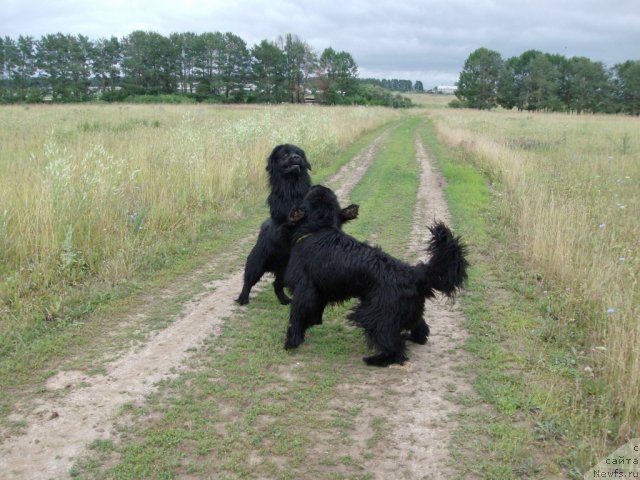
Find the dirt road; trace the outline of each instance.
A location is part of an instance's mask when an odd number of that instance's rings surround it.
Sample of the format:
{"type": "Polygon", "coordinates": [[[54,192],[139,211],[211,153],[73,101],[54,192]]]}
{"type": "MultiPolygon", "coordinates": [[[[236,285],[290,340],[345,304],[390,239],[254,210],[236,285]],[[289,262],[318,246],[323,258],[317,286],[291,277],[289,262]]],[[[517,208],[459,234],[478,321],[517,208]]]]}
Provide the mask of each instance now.
{"type": "MultiPolygon", "coordinates": [[[[454,415],[461,407],[450,400],[451,394],[468,392],[472,390],[467,380],[456,368],[470,362],[462,347],[466,338],[459,309],[442,298],[426,303],[426,320],[432,330],[427,346],[416,345],[409,342],[409,361],[402,366],[394,366],[374,377],[360,392],[381,400],[364,408],[360,416],[364,419],[383,414],[386,422],[391,428],[390,439],[366,467],[380,480],[394,478],[421,479],[444,479],[453,478],[452,460],[448,449],[455,423],[454,415]],[[385,391],[384,397],[375,393],[385,391]]],[[[419,260],[426,260],[424,249],[430,236],[428,226],[436,219],[450,223],[450,214],[444,195],[444,179],[435,169],[420,140],[416,140],[416,155],[421,171],[411,236],[409,242],[409,252],[417,254],[419,260]]]]}
{"type": "MultiPolygon", "coordinates": [[[[106,374],[89,376],[79,371],[63,371],[48,380],[47,389],[69,392],[53,401],[35,398],[27,413],[12,418],[27,425],[23,433],[9,438],[0,446],[0,470],[4,478],[27,479],[66,478],[72,465],[86,450],[88,441],[98,438],[111,438],[113,419],[121,407],[130,402],[140,402],[155,389],[158,382],[175,375],[185,361],[206,339],[219,332],[225,319],[234,315],[236,307],[233,301],[242,287],[242,271],[238,270],[220,280],[210,283],[211,292],[189,302],[180,318],[166,328],[150,336],[143,346],[128,351],[106,366],[106,374]]],[[[410,361],[402,366],[377,370],[366,384],[348,386],[376,400],[363,406],[359,414],[364,429],[368,417],[383,416],[390,429],[384,447],[366,461],[365,468],[377,478],[450,478],[451,472],[448,446],[454,422],[452,416],[459,407],[447,399],[451,393],[467,392],[471,388],[457,371],[457,366],[468,361],[461,348],[465,339],[461,315],[456,307],[440,300],[427,303],[427,322],[431,325],[432,335],[427,346],[410,346],[410,361]]],[[[421,174],[408,252],[423,258],[422,250],[428,239],[428,225],[436,218],[448,222],[449,214],[443,191],[444,181],[434,168],[420,141],[416,139],[416,160],[420,165],[421,174]]],[[[384,132],[326,182],[336,191],[342,203],[347,203],[350,192],[365,174],[388,132],[384,132]]],[[[357,437],[350,448],[355,450],[362,446],[357,437]]],[[[371,434],[363,429],[362,438],[371,434]]]]}
{"type": "MultiPolygon", "coordinates": [[[[211,292],[188,304],[181,318],[166,328],[149,337],[143,347],[130,350],[105,367],[106,374],[89,376],[79,371],[63,371],[48,380],[46,389],[69,391],[66,395],[54,401],[35,398],[28,414],[12,415],[11,420],[28,424],[23,434],[10,437],[0,447],[0,471],[15,479],[34,479],[66,478],[73,463],[85,451],[88,440],[112,437],[112,418],[121,407],[130,402],[140,402],[155,389],[155,385],[160,381],[174,375],[189,355],[209,337],[218,333],[224,319],[232,315],[236,307],[234,300],[242,287],[243,272],[238,270],[225,278],[211,283],[211,292]]],[[[362,154],[356,156],[327,181],[344,198],[365,173],[387,132],[382,132],[362,154]]],[[[257,288],[264,287],[264,281],[257,288]]]]}

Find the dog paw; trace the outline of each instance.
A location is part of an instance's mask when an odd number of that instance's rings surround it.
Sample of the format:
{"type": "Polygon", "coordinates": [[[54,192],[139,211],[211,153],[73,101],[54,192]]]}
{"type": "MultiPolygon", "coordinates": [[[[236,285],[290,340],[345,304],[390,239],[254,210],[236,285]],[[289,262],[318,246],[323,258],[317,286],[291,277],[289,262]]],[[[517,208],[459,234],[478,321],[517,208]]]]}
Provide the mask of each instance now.
{"type": "Polygon", "coordinates": [[[297,334],[292,334],[290,330],[287,334],[287,337],[285,341],[284,348],[288,350],[297,348],[302,342],[303,341],[303,337],[301,335],[297,334]]]}
{"type": "Polygon", "coordinates": [[[380,354],[364,357],[363,356],[363,360],[367,365],[372,366],[383,367],[387,367],[393,364],[403,365],[407,358],[403,354],[387,353],[380,353],[380,354]]]}
{"type": "Polygon", "coordinates": [[[283,298],[279,298],[279,300],[280,304],[285,306],[290,304],[291,302],[291,300],[289,298],[285,297],[283,298]]]}
{"type": "Polygon", "coordinates": [[[249,299],[248,296],[246,296],[240,295],[235,301],[237,304],[242,305],[246,305],[249,303],[249,299]]]}
{"type": "Polygon", "coordinates": [[[423,334],[412,334],[409,336],[409,340],[415,343],[422,345],[426,344],[428,340],[427,336],[423,334]]]}

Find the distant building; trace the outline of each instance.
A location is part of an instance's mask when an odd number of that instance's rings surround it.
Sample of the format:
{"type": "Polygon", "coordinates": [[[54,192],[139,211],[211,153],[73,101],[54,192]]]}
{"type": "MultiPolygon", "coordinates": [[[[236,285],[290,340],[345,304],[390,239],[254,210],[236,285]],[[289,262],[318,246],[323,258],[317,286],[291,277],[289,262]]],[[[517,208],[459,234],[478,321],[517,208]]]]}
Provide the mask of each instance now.
{"type": "Polygon", "coordinates": [[[455,94],[457,90],[457,86],[437,86],[433,88],[433,92],[437,94],[449,95],[453,95],[455,94]]]}

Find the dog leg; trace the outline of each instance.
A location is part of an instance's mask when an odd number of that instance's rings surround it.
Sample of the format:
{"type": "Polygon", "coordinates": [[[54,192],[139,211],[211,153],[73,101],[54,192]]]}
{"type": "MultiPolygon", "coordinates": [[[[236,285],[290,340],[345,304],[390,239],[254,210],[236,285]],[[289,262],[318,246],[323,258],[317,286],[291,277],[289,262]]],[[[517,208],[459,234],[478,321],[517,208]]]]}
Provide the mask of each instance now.
{"type": "Polygon", "coordinates": [[[276,271],[275,274],[275,279],[273,283],[274,290],[277,297],[279,301],[282,305],[289,305],[291,302],[290,298],[285,294],[284,289],[283,276],[284,278],[284,271],[276,271]]]}
{"type": "Polygon", "coordinates": [[[362,358],[367,365],[371,366],[386,367],[396,363],[402,365],[407,359],[406,355],[402,352],[382,352],[378,354],[362,358]]]}
{"type": "MultiPolygon", "coordinates": [[[[385,367],[394,363],[403,364],[407,359],[405,352],[405,342],[401,335],[400,321],[398,317],[402,312],[394,312],[395,308],[374,303],[368,300],[364,300],[347,317],[358,326],[363,328],[369,346],[380,353],[362,358],[367,365],[385,367]]],[[[371,298],[379,298],[379,295],[375,295],[371,298]]]]}
{"type": "Polygon", "coordinates": [[[429,335],[429,328],[425,321],[422,318],[412,326],[410,330],[410,334],[408,337],[409,340],[415,343],[423,345],[426,343],[429,335]]]}
{"type": "Polygon", "coordinates": [[[249,277],[248,279],[245,271],[245,278],[242,290],[236,301],[239,305],[245,305],[249,303],[249,295],[252,288],[260,279],[262,275],[260,275],[256,280],[255,277],[249,277]]]}
{"type": "Polygon", "coordinates": [[[264,256],[258,249],[258,243],[252,250],[248,256],[245,268],[243,288],[239,296],[235,302],[241,305],[245,305],[249,303],[249,295],[252,288],[261,278],[265,272],[265,265],[263,260],[264,256]]]}
{"type": "Polygon", "coordinates": [[[290,312],[290,319],[285,344],[285,349],[291,349],[296,348],[303,342],[306,329],[313,325],[322,323],[322,315],[326,304],[321,301],[320,296],[316,293],[312,287],[308,288],[300,284],[296,289],[296,294],[293,299],[290,312]]]}
{"type": "Polygon", "coordinates": [[[363,358],[363,361],[368,365],[372,366],[385,367],[395,363],[399,364],[403,364],[407,359],[405,352],[405,342],[397,329],[390,331],[384,329],[380,330],[365,330],[369,344],[380,353],[363,358]]]}

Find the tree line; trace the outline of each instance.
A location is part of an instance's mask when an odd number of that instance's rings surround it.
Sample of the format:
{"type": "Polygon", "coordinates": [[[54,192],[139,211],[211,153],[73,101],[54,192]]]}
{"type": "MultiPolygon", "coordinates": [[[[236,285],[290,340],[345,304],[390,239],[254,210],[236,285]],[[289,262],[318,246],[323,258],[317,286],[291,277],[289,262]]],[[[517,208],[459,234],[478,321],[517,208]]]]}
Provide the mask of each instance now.
{"type": "Polygon", "coordinates": [[[420,93],[424,92],[424,87],[422,81],[417,80],[414,84],[411,80],[397,79],[383,79],[367,78],[365,79],[359,79],[359,82],[380,86],[382,88],[389,90],[401,92],[416,92],[420,93]]]}
{"type": "Polygon", "coordinates": [[[460,74],[456,95],[460,101],[456,105],[482,109],[491,109],[497,106],[527,111],[553,111],[583,113],[623,113],[640,116],[640,61],[629,60],[607,69],[604,64],[585,57],[567,58],[561,55],[530,50],[504,61],[500,53],[486,48],[479,48],[469,55],[460,74]]]}
{"type": "Polygon", "coordinates": [[[264,40],[250,48],[242,38],[230,32],[176,33],[166,36],[151,31],[135,31],[123,38],[111,37],[94,41],[83,35],[47,34],[38,39],[26,36],[0,38],[0,102],[79,102],[92,100],[121,101],[143,96],[178,96],[196,101],[219,102],[237,102],[302,103],[306,99],[331,104],[371,104],[401,107],[411,104],[408,99],[394,95],[377,86],[365,85],[357,80],[358,67],[350,53],[327,47],[319,55],[303,40],[290,33],[274,41],[264,40]]]}

